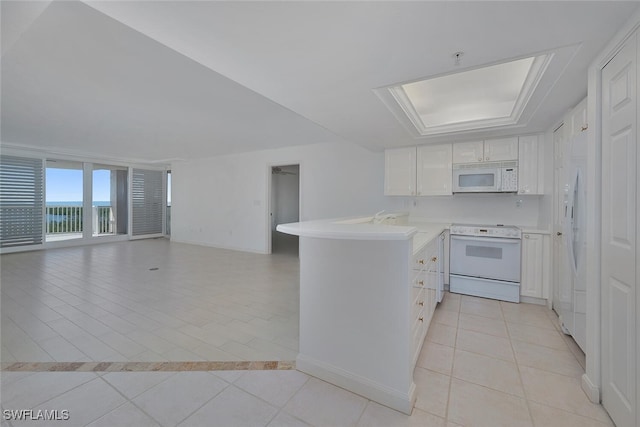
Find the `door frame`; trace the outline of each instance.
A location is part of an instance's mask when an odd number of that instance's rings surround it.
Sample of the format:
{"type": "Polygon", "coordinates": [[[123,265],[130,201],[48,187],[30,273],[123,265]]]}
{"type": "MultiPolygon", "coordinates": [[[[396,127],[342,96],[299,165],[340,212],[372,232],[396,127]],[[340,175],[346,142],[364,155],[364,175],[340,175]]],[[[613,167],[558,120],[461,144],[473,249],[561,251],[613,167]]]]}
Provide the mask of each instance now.
{"type": "Polygon", "coordinates": [[[272,177],[272,168],[275,167],[291,166],[298,165],[299,202],[298,211],[299,222],[304,221],[302,206],[303,208],[303,180],[302,178],[303,162],[296,160],[290,161],[281,161],[271,162],[266,165],[266,179],[265,218],[265,241],[264,254],[272,254],[272,241],[271,218],[272,177]]]}
{"type": "Polygon", "coordinates": [[[638,10],[615,35],[590,65],[588,72],[588,120],[590,131],[588,137],[587,170],[587,187],[593,190],[586,196],[587,226],[586,240],[593,243],[587,246],[586,255],[587,262],[586,283],[587,292],[586,361],[586,371],[581,380],[582,388],[592,402],[598,403],[601,399],[602,376],[601,341],[601,229],[601,190],[602,168],[601,162],[602,146],[602,70],[621,49],[626,41],[640,28],[640,10],[638,10]]]}

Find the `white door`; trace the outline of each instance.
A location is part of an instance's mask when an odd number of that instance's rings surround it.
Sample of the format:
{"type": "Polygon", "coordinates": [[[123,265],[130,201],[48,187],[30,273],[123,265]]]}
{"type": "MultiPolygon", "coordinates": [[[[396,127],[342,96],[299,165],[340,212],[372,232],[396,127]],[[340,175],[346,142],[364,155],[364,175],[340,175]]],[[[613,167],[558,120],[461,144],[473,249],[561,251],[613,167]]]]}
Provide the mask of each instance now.
{"type": "Polygon", "coordinates": [[[638,333],[637,326],[637,202],[638,181],[637,168],[637,58],[637,41],[635,35],[628,40],[623,48],[602,70],[602,244],[601,252],[602,370],[602,403],[617,426],[622,427],[637,426],[637,389],[638,385],[637,356],[638,333]]]}
{"type": "Polygon", "coordinates": [[[440,195],[452,195],[452,144],[446,144],[444,145],[428,145],[417,147],[417,195],[421,196],[440,195]]]}
{"type": "Polygon", "coordinates": [[[565,153],[567,152],[566,143],[566,125],[562,125],[553,133],[554,151],[554,203],[553,226],[553,250],[555,262],[553,264],[554,271],[553,290],[553,299],[552,304],[554,309],[558,315],[570,312],[572,308],[571,278],[569,272],[567,259],[567,252],[565,241],[562,236],[566,204],[565,203],[565,193],[566,177],[564,163],[566,158],[565,153]]]}

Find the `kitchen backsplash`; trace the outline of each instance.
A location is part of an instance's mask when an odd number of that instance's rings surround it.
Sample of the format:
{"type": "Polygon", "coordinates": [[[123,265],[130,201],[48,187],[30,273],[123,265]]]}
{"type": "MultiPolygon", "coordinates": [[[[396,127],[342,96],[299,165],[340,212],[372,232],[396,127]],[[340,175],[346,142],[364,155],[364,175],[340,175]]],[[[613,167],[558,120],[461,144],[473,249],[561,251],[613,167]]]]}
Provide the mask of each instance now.
{"type": "Polygon", "coordinates": [[[539,220],[541,199],[537,197],[512,195],[513,194],[466,194],[450,196],[415,198],[397,198],[394,202],[398,210],[407,211],[414,217],[428,218],[433,221],[488,224],[510,224],[522,226],[540,227],[539,220]]]}

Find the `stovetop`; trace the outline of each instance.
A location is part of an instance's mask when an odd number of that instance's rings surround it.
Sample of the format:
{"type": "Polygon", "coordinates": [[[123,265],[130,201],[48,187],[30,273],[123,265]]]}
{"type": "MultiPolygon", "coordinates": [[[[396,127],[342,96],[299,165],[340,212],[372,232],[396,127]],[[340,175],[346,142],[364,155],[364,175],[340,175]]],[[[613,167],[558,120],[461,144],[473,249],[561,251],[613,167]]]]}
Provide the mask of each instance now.
{"type": "Polygon", "coordinates": [[[490,225],[478,224],[453,224],[450,228],[450,234],[453,235],[476,236],[516,238],[517,239],[521,238],[521,231],[519,227],[499,224],[490,225]]]}

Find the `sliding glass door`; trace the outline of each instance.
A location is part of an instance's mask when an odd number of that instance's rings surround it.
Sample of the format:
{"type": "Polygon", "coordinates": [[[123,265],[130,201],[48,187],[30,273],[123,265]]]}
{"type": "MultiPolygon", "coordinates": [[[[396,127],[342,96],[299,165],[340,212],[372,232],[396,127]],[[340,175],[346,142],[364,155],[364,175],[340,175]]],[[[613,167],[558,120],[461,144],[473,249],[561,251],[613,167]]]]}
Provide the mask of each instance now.
{"type": "Polygon", "coordinates": [[[109,239],[116,240],[162,236],[169,233],[170,196],[167,190],[171,180],[163,169],[141,169],[128,166],[114,165],[59,159],[33,158],[1,154],[0,162],[0,252],[22,250],[24,246],[46,245],[52,247],[109,239]]]}
{"type": "Polygon", "coordinates": [[[92,236],[103,236],[127,234],[128,226],[128,168],[119,166],[107,165],[93,164],[92,171],[92,236]]]}
{"type": "Polygon", "coordinates": [[[83,187],[83,164],[79,162],[52,159],[46,161],[46,173],[45,177],[46,187],[46,201],[45,234],[46,242],[79,239],[83,237],[84,224],[83,187]]]}

